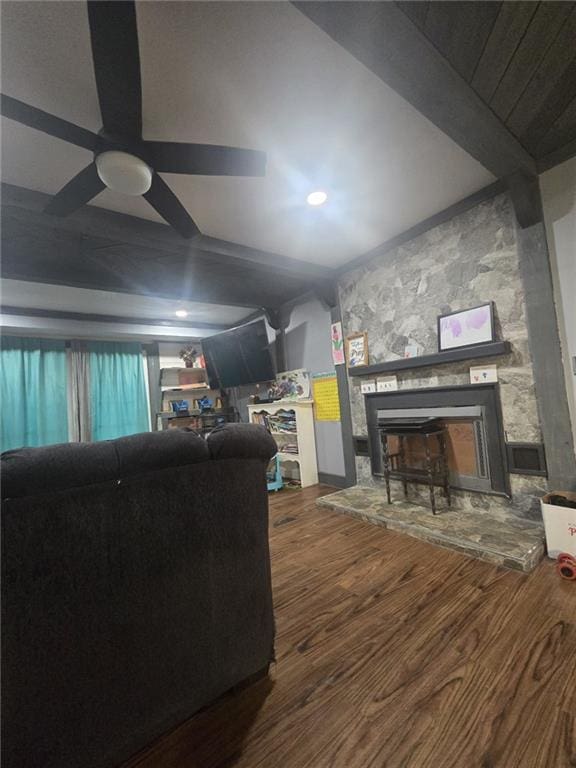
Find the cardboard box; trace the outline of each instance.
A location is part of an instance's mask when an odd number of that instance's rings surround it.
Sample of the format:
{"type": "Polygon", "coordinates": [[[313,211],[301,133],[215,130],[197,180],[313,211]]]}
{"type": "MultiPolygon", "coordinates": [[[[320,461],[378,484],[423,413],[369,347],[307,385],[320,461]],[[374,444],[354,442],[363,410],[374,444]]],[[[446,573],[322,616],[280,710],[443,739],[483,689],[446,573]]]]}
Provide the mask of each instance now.
{"type": "Polygon", "coordinates": [[[541,499],[541,506],[546,536],[547,549],[549,558],[556,559],[561,552],[568,553],[576,557],[576,509],[550,504],[550,497],[554,495],[560,495],[576,502],[576,493],[564,491],[555,491],[548,494],[541,499]]]}
{"type": "Polygon", "coordinates": [[[199,387],[206,387],[206,379],[204,369],[200,368],[187,368],[189,369],[179,371],[178,377],[180,386],[187,385],[195,385],[199,387]]]}

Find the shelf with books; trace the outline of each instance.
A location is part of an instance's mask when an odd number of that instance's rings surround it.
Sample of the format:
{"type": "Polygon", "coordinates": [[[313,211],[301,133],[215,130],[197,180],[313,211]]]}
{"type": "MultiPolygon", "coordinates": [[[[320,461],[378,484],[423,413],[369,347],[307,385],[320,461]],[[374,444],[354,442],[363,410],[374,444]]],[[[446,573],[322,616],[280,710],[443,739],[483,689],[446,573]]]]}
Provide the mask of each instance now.
{"type": "Polygon", "coordinates": [[[303,488],[317,483],[318,479],[312,399],[298,401],[278,401],[271,403],[249,404],[248,409],[250,422],[265,426],[276,439],[283,477],[292,481],[298,479],[303,488]]]}

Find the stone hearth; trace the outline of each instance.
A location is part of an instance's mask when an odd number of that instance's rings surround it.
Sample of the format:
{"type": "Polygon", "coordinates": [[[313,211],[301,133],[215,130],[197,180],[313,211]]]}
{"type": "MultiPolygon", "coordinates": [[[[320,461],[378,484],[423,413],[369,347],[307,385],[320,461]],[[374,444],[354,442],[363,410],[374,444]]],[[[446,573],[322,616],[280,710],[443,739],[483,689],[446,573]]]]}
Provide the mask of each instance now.
{"type": "Polygon", "coordinates": [[[488,510],[475,515],[455,509],[448,509],[435,516],[425,507],[403,501],[397,501],[388,506],[380,488],[356,486],[317,499],[317,504],[399,532],[499,565],[526,572],[533,570],[544,555],[544,531],[540,524],[520,517],[504,510],[488,510]]]}

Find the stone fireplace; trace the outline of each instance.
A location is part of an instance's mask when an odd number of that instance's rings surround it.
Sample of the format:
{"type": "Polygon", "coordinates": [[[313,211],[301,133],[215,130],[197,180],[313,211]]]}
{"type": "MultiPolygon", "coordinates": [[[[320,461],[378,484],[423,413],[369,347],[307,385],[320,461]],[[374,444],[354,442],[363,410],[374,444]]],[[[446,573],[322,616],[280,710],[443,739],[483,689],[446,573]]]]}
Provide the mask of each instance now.
{"type": "MultiPolygon", "coordinates": [[[[378,419],[411,409],[465,409],[435,411],[447,421],[452,454],[450,460],[453,509],[469,512],[511,513],[519,517],[541,520],[539,500],[548,490],[546,477],[508,473],[505,443],[542,443],[542,437],[534,387],[534,374],[527,329],[524,287],[519,268],[517,231],[509,195],[500,194],[396,247],[374,255],[368,262],[342,275],[339,285],[344,335],[367,331],[370,365],[388,364],[391,368],[381,375],[396,375],[398,390],[364,395],[361,390],[362,377],[349,375],[350,405],[353,435],[369,437],[371,455],[356,457],[357,485],[383,490],[383,480],[377,476],[380,457],[374,447],[378,419]],[[501,348],[479,361],[464,350],[458,359],[438,358],[437,316],[487,302],[494,301],[496,336],[501,348]],[[497,364],[498,383],[475,386],[470,385],[470,365],[497,364]],[[415,358],[413,363],[404,359],[404,346],[417,344],[430,363],[415,358]]],[[[426,503],[426,489],[415,484],[411,491],[413,501],[426,503]]],[[[400,483],[395,488],[399,498],[403,497],[400,483]]],[[[368,374],[367,379],[378,379],[378,374],[368,374]]]]}
{"type": "MultiPolygon", "coordinates": [[[[370,456],[370,466],[373,477],[378,478],[382,476],[382,454],[379,429],[391,420],[415,417],[439,418],[446,430],[446,452],[451,488],[474,492],[499,494],[506,497],[510,496],[509,478],[506,469],[506,457],[498,384],[485,384],[456,387],[430,388],[408,391],[367,394],[365,403],[370,456]]],[[[419,466],[424,461],[422,441],[407,437],[405,450],[411,466],[419,466]]],[[[394,438],[391,438],[391,446],[394,451],[394,438]]]]}

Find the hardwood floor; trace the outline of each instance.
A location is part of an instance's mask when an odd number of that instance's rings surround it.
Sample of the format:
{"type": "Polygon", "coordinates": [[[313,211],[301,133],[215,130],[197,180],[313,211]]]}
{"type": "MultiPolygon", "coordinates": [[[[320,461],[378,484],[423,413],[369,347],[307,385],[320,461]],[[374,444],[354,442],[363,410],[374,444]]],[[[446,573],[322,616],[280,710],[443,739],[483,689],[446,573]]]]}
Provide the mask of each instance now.
{"type": "Polygon", "coordinates": [[[314,506],[315,497],[333,490],[319,486],[301,491],[286,491],[271,496],[271,541],[277,636],[277,661],[268,678],[198,714],[129,762],[125,768],[562,768],[576,765],[576,583],[561,582],[548,560],[529,575],[508,571],[314,506]]]}

